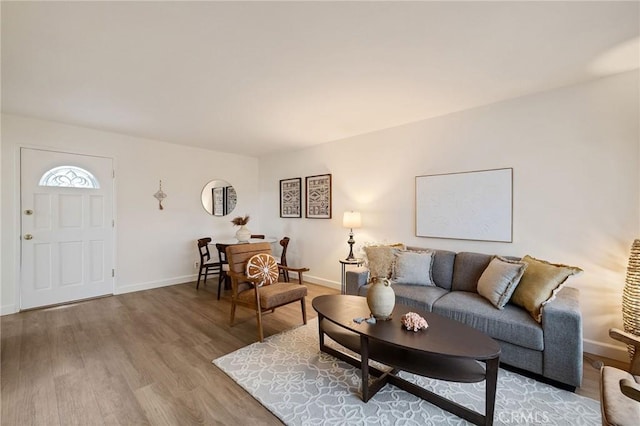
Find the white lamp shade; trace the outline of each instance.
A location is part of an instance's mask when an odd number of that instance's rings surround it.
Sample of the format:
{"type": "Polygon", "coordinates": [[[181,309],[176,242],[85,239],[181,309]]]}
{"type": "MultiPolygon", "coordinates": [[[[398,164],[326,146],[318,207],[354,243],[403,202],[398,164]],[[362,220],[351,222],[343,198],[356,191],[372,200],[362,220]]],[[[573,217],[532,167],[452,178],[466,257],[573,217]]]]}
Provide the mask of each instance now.
{"type": "Polygon", "coordinates": [[[349,212],[344,212],[343,221],[343,227],[348,228],[357,228],[361,227],[361,217],[360,212],[348,211],[349,212]]]}

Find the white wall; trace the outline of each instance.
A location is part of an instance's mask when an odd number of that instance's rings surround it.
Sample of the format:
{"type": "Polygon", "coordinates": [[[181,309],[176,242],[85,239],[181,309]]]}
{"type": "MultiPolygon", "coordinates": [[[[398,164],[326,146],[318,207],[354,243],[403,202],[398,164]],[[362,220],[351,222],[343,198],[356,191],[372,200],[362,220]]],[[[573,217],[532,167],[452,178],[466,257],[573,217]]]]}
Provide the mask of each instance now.
{"type": "Polygon", "coordinates": [[[116,175],[115,187],[116,249],[116,294],[189,281],[195,278],[194,260],[199,260],[195,240],[203,236],[232,237],[235,231],[228,217],[216,217],[206,214],[200,202],[200,193],[203,186],[211,179],[225,179],[234,185],[238,193],[238,206],[231,216],[248,213],[254,216],[251,224],[260,229],[258,210],[258,162],[256,158],[222,153],[67,125],[11,115],[2,115],[2,201],[2,276],[0,308],[2,314],[15,312],[19,307],[19,240],[20,232],[19,175],[19,147],[43,148],[110,157],[114,159],[116,175]],[[159,210],[157,201],[152,195],[157,191],[160,178],[167,197],[163,203],[164,210],[159,210]]]}
{"type": "Polygon", "coordinates": [[[363,228],[355,231],[356,243],[368,241],[403,242],[412,245],[454,250],[517,255],[530,255],[551,261],[579,266],[586,272],[568,282],[581,290],[581,306],[584,319],[585,351],[624,359],[624,351],[607,337],[607,330],[613,326],[621,326],[621,296],[628,252],[634,238],[639,237],[640,224],[639,173],[639,74],[635,71],[587,83],[520,98],[326,144],[308,149],[260,158],[261,217],[269,234],[291,236],[290,262],[310,267],[309,279],[317,282],[336,285],[340,278],[339,259],[347,256],[348,230],[341,228],[342,212],[352,209],[362,211],[363,228]],[[418,175],[501,168],[514,167],[513,243],[504,243],[418,238],[414,231],[414,177],[418,175]],[[333,173],[333,220],[279,219],[279,179],[308,176],[323,173],[333,173]]]}

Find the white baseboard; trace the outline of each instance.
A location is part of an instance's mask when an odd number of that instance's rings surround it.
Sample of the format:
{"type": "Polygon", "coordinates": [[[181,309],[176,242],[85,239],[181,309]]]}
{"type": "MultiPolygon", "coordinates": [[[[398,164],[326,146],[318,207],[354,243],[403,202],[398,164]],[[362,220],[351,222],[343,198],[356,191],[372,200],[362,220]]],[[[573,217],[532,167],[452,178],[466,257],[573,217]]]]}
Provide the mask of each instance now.
{"type": "Polygon", "coordinates": [[[583,348],[584,352],[609,358],[625,362],[629,361],[628,353],[626,347],[624,346],[617,345],[595,341],[588,339],[583,339],[583,348]]]}
{"type": "Polygon", "coordinates": [[[309,283],[316,284],[327,287],[339,290],[341,289],[341,286],[339,282],[337,282],[313,276],[310,276],[305,274],[304,276],[304,280],[309,283]]]}
{"type": "Polygon", "coordinates": [[[197,275],[185,275],[187,276],[176,277],[169,279],[140,283],[117,287],[114,291],[114,295],[146,290],[179,284],[197,281],[197,275]]]}
{"type": "Polygon", "coordinates": [[[17,307],[14,303],[9,305],[4,305],[0,306],[0,316],[2,316],[17,313],[18,311],[17,307]]]}

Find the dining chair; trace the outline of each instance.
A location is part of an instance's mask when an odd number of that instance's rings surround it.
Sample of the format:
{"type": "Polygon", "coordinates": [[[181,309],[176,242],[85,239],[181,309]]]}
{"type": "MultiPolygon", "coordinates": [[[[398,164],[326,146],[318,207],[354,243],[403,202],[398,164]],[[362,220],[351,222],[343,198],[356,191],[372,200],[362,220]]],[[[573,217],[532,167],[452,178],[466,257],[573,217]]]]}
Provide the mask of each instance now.
{"type": "Polygon", "coordinates": [[[208,246],[212,239],[208,237],[197,240],[197,244],[199,252],[200,258],[200,264],[198,278],[196,288],[198,290],[201,278],[204,277],[203,283],[206,285],[206,279],[209,274],[221,274],[221,263],[212,261],[208,246]]]}
{"type": "Polygon", "coordinates": [[[305,300],[307,289],[303,284],[303,272],[308,272],[309,268],[293,268],[278,265],[276,260],[272,255],[270,242],[231,245],[226,248],[227,257],[229,264],[229,273],[232,284],[232,300],[230,316],[230,325],[234,324],[236,306],[243,306],[256,311],[258,334],[260,342],[264,339],[262,320],[262,314],[268,311],[274,312],[276,308],[293,302],[300,301],[304,325],[307,323],[305,300]],[[280,282],[278,269],[283,268],[298,273],[298,283],[292,283],[280,282]]]}
{"type": "MultiPolygon", "coordinates": [[[[279,265],[284,266],[288,266],[286,256],[287,248],[291,238],[285,236],[285,237],[278,242],[282,246],[282,250],[280,258],[279,265]]],[[[286,282],[290,282],[289,271],[285,269],[280,269],[279,271],[283,276],[283,280],[286,282]]]]}
{"type": "Polygon", "coordinates": [[[224,281],[225,283],[225,288],[229,287],[226,285],[229,279],[228,273],[229,267],[226,256],[226,249],[228,246],[228,244],[216,243],[215,245],[217,250],[220,266],[220,270],[218,282],[218,290],[217,299],[220,299],[221,286],[224,281]]]}

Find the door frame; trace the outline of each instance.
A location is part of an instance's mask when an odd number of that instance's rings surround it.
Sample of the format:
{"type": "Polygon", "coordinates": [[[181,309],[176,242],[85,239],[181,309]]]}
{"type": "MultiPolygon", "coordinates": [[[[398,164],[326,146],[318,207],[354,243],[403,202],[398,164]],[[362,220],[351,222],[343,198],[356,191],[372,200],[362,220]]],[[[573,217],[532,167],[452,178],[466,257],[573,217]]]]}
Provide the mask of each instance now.
{"type": "MultiPolygon", "coordinates": [[[[21,155],[22,149],[29,149],[75,155],[105,158],[111,160],[114,174],[113,178],[112,201],[112,217],[114,222],[113,231],[113,246],[112,250],[113,262],[113,268],[117,271],[117,246],[118,236],[117,229],[118,223],[117,214],[117,172],[117,161],[115,157],[63,148],[43,145],[21,144],[16,144],[14,155],[15,173],[14,198],[16,207],[14,210],[14,225],[17,236],[14,247],[15,247],[16,261],[14,266],[16,279],[14,285],[14,302],[15,312],[19,312],[23,311],[21,303],[22,283],[22,264],[23,260],[22,245],[22,201],[21,197],[22,185],[21,179],[22,173],[22,168],[21,155]]],[[[112,294],[116,294],[117,282],[117,273],[113,276],[112,294]]],[[[27,310],[40,309],[38,308],[33,308],[27,310]]]]}

